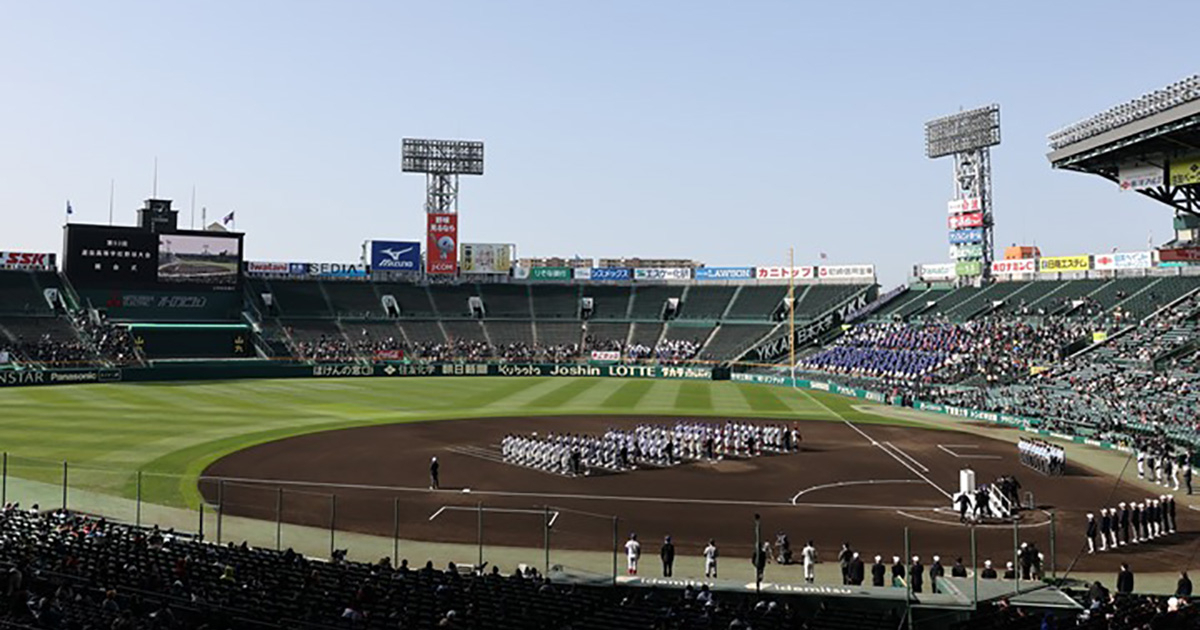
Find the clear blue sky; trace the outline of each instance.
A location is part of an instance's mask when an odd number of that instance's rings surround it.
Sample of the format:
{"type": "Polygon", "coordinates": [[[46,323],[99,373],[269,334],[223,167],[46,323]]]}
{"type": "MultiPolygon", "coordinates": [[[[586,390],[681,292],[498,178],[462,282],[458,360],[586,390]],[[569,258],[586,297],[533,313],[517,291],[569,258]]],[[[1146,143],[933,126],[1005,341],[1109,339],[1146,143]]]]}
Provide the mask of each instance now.
{"type": "MultiPolygon", "coordinates": [[[[1035,241],[1047,255],[1144,248],[1151,231],[1157,244],[1170,237],[1169,210],[1098,178],[1051,170],[1045,158],[1047,132],[1198,71],[1172,37],[1186,38],[1185,19],[1165,29],[1139,27],[1138,9],[1126,2],[909,3],[905,2],[332,2],[255,0],[251,2],[7,2],[0,27],[0,249],[59,251],[65,201],[71,199],[77,222],[106,223],[110,180],[116,180],[116,222],[129,224],[150,191],[154,158],[159,160],[158,195],[175,199],[187,224],[192,185],[211,219],[235,209],[250,260],[348,261],[357,258],[362,240],[422,237],[423,178],[398,172],[398,143],[403,136],[481,139],[487,142],[486,176],[464,179],[460,202],[463,241],[516,242],[519,255],[695,257],[712,265],[781,264],[794,245],[799,265],[827,252],[831,263],[874,262],[887,286],[901,282],[912,263],[946,260],[945,204],[951,193],[951,163],[923,158],[923,120],[994,101],[1002,105],[1003,144],[993,151],[997,245],[1035,241]]],[[[1153,19],[1192,15],[1193,3],[1155,4],[1153,19]]]]}

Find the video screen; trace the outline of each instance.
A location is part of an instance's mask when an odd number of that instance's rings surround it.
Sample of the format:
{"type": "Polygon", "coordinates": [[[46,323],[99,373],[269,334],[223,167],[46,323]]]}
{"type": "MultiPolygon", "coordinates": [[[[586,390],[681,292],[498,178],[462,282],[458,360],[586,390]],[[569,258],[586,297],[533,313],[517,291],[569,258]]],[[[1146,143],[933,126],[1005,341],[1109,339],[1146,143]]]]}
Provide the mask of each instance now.
{"type": "Polygon", "coordinates": [[[235,237],[211,235],[162,234],[159,238],[157,277],[159,282],[220,285],[236,285],[239,277],[241,253],[239,239],[235,237]]]}
{"type": "Polygon", "coordinates": [[[64,251],[66,272],[72,283],[79,287],[120,287],[153,285],[156,281],[157,242],[154,234],[132,228],[68,224],[64,251]]]}

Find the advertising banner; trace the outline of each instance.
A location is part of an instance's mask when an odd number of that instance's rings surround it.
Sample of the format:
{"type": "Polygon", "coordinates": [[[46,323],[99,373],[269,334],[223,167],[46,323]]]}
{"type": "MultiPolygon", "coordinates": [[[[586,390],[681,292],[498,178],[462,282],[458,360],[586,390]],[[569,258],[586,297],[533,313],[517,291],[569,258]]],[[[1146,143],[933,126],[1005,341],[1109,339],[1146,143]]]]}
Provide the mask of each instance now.
{"type": "Polygon", "coordinates": [[[983,240],[982,228],[974,228],[970,229],[962,229],[949,232],[949,243],[954,244],[978,243],[983,240]]]}
{"type": "Polygon", "coordinates": [[[760,280],[785,280],[791,278],[797,281],[810,281],[815,278],[816,268],[811,266],[789,268],[780,266],[760,266],[755,268],[756,274],[756,278],[760,280]]]}
{"type": "MultiPolygon", "coordinates": [[[[841,316],[837,313],[828,313],[817,319],[803,326],[796,326],[794,333],[794,348],[799,349],[817,341],[821,336],[839,326],[842,322],[841,316]]],[[[765,342],[753,350],[758,361],[763,363],[775,361],[791,352],[792,346],[787,335],[765,342]]]]}
{"type": "Polygon", "coordinates": [[[983,215],[980,211],[956,215],[952,215],[948,217],[948,228],[951,230],[958,230],[964,228],[981,227],[983,224],[983,215]]]}
{"type": "Polygon", "coordinates": [[[305,275],[314,277],[341,278],[365,278],[367,274],[366,266],[361,263],[305,263],[305,275]]]}
{"type": "Polygon", "coordinates": [[[628,268],[591,268],[589,279],[593,281],[628,281],[632,279],[632,270],[628,268]]]}
{"type": "Polygon", "coordinates": [[[246,273],[254,275],[289,275],[293,272],[291,263],[283,262],[257,261],[246,261],[246,273]]]}
{"type": "Polygon", "coordinates": [[[620,362],[621,358],[621,352],[614,350],[612,351],[591,351],[591,359],[593,362],[604,363],[613,363],[620,362]]]}
{"type": "Polygon", "coordinates": [[[1188,158],[1180,160],[1171,160],[1169,167],[1170,179],[1171,186],[1182,186],[1200,183],[1200,158],[1188,158]]]}
{"type": "Polygon", "coordinates": [[[980,275],[982,271],[982,263],[979,261],[961,261],[956,263],[955,270],[957,275],[961,277],[967,277],[980,275]]]}
{"type": "Polygon", "coordinates": [[[569,267],[535,267],[529,270],[528,279],[540,281],[569,281],[573,279],[572,269],[569,267]]]}
{"type": "Polygon", "coordinates": [[[1093,268],[1097,270],[1113,270],[1146,269],[1152,267],[1152,257],[1149,251],[1141,252],[1121,252],[1105,254],[1097,254],[1093,256],[1093,268]]]}
{"type": "Polygon", "coordinates": [[[0,268],[10,269],[53,270],[56,265],[56,255],[52,253],[40,253],[0,251],[0,268]]]}
{"type": "Polygon", "coordinates": [[[457,223],[457,214],[429,213],[427,217],[427,249],[426,272],[432,274],[456,274],[458,270],[458,262],[457,258],[458,248],[457,223]]]}
{"type": "Polygon", "coordinates": [[[933,264],[922,264],[917,266],[917,271],[916,276],[920,279],[927,282],[947,281],[953,280],[957,277],[955,263],[935,263],[933,264]]]}
{"type": "Polygon", "coordinates": [[[747,280],[755,278],[755,269],[752,267],[702,267],[694,270],[694,275],[696,280],[716,281],[723,280],[747,280]]]}
{"type": "Polygon", "coordinates": [[[691,269],[687,268],[634,268],[634,279],[639,281],[670,280],[687,280],[691,279],[691,269]]]}
{"type": "Polygon", "coordinates": [[[1090,269],[1090,256],[1086,255],[1077,255],[1077,256],[1044,257],[1040,258],[1039,269],[1041,273],[1054,273],[1086,271],[1090,269]]]}
{"type": "Polygon", "coordinates": [[[951,200],[948,204],[948,214],[959,214],[971,212],[978,212],[982,211],[981,199],[976,197],[956,200],[951,200]]]}
{"type": "Polygon", "coordinates": [[[844,279],[859,280],[873,280],[875,276],[875,270],[873,265],[833,265],[831,266],[822,266],[818,267],[818,277],[822,280],[844,279]]]}
{"type": "Polygon", "coordinates": [[[592,276],[592,268],[588,267],[584,267],[582,268],[573,268],[572,270],[573,278],[576,280],[590,280],[592,276]]]}
{"type": "Polygon", "coordinates": [[[1129,165],[1119,167],[1118,172],[1119,187],[1121,191],[1150,189],[1159,187],[1164,184],[1164,167],[1151,165],[1129,165]]]}
{"type": "Polygon", "coordinates": [[[951,245],[949,249],[949,257],[954,260],[981,258],[983,254],[983,250],[982,245],[976,244],[962,244],[958,245],[951,245]]]}
{"type": "Polygon", "coordinates": [[[380,241],[372,240],[370,244],[369,263],[372,271],[395,271],[418,272],[421,267],[421,244],[417,241],[380,241]]]}
{"type": "Polygon", "coordinates": [[[1163,262],[1200,262],[1200,247],[1184,247],[1182,248],[1166,248],[1158,250],[1159,260],[1163,262]]]}
{"type": "Polygon", "coordinates": [[[405,359],[403,350],[397,349],[381,349],[375,351],[375,359],[378,361],[397,361],[405,359]]]}
{"type": "Polygon", "coordinates": [[[1009,275],[1033,273],[1038,270],[1037,259],[1011,259],[1007,260],[994,261],[991,266],[991,271],[993,275],[1009,275]]]}
{"type": "Polygon", "coordinates": [[[465,274],[509,274],[513,266],[515,245],[511,244],[481,243],[462,243],[459,261],[460,270],[465,274]]]}

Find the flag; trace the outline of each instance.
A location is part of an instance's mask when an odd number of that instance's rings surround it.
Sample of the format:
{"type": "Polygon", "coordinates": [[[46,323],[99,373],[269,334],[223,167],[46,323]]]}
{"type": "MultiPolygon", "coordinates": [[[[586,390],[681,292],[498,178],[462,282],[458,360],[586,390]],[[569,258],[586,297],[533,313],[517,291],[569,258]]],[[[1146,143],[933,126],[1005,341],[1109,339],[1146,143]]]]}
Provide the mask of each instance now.
{"type": "Polygon", "coordinates": [[[69,200],[67,200],[66,205],[66,213],[68,216],[73,214],[73,209],[69,200]]]}
{"type": "Polygon", "coordinates": [[[231,223],[234,219],[235,213],[231,211],[230,213],[225,216],[222,220],[223,225],[227,225],[231,223]]]}
{"type": "Polygon", "coordinates": [[[826,260],[827,259],[827,255],[825,252],[821,252],[818,257],[822,260],[826,260]]]}

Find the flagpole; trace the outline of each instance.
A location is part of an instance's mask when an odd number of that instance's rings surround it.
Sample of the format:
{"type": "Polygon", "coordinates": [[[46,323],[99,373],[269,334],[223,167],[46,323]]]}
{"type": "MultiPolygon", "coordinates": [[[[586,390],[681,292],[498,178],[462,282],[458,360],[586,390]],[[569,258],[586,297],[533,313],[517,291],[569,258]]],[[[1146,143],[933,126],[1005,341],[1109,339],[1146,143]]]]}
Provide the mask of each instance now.
{"type": "Polygon", "coordinates": [[[158,160],[156,155],[154,161],[153,177],[152,190],[152,198],[157,199],[157,189],[158,167],[158,160]]]}
{"type": "Polygon", "coordinates": [[[794,248],[789,248],[789,260],[788,271],[789,287],[788,292],[789,300],[789,357],[792,386],[796,387],[795,333],[795,321],[794,314],[795,310],[794,275],[794,248]]]}
{"type": "Polygon", "coordinates": [[[110,186],[109,209],[109,225],[112,226],[113,224],[113,211],[114,205],[115,183],[115,178],[110,180],[110,186]]]}
{"type": "Polygon", "coordinates": [[[191,229],[195,230],[195,207],[196,191],[196,187],[197,186],[193,185],[192,190],[191,200],[190,215],[190,223],[191,229]]]}

